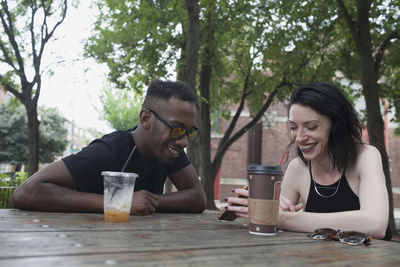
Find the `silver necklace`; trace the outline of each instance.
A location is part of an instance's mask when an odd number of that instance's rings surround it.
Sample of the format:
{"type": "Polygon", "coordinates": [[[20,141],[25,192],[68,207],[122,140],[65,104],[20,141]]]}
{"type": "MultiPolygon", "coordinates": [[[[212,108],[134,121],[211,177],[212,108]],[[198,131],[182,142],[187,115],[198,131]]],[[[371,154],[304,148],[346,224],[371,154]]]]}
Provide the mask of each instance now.
{"type": "MultiPolygon", "coordinates": [[[[338,185],[337,185],[335,190],[332,194],[328,195],[324,195],[319,192],[317,188],[315,180],[312,174],[311,165],[311,161],[309,161],[309,168],[311,179],[312,179],[315,191],[319,196],[325,198],[329,198],[335,195],[337,192],[339,188],[343,175],[340,177],[338,185]]],[[[326,188],[335,188],[333,187],[323,187],[326,188]]]]}

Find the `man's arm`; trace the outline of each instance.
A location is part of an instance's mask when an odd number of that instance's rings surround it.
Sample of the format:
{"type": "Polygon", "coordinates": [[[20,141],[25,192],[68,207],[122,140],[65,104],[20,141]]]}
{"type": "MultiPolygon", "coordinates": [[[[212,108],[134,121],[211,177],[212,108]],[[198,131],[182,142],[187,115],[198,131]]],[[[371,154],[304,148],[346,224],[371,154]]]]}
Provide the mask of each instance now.
{"type": "Polygon", "coordinates": [[[62,160],[59,160],[51,164],[33,175],[13,192],[11,199],[11,204],[13,207],[27,210],[48,211],[71,212],[103,212],[103,195],[99,194],[81,192],[74,190],[76,185],[69,171],[62,160]]]}
{"type": "Polygon", "coordinates": [[[201,183],[198,178],[197,174],[192,164],[189,165],[171,174],[170,178],[172,182],[178,190],[178,191],[165,194],[161,195],[157,195],[159,207],[158,205],[157,209],[158,212],[181,212],[200,213],[204,211],[206,207],[206,195],[201,183]]]}

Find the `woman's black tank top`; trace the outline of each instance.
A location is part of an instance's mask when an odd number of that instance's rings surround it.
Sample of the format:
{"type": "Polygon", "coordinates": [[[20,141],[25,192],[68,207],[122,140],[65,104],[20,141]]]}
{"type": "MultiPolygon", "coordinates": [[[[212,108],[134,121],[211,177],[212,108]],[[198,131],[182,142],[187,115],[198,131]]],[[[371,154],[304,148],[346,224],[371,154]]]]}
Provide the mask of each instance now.
{"type": "Polygon", "coordinates": [[[329,197],[323,197],[319,196],[315,190],[313,180],[311,180],[309,193],[308,197],[305,211],[310,212],[326,213],[331,212],[337,212],[353,210],[360,210],[359,197],[353,193],[343,172],[341,179],[340,179],[335,183],[331,185],[324,186],[319,184],[315,182],[316,188],[317,186],[319,192],[324,196],[328,196],[332,195],[335,191],[338,185],[339,185],[337,192],[333,196],[329,197]]]}

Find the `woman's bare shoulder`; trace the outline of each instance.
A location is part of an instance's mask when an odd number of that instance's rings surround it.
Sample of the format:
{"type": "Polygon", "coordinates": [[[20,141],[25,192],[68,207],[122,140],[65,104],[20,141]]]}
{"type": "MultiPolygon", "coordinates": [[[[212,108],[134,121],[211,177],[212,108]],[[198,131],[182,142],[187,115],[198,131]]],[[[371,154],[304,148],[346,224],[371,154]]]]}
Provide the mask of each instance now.
{"type": "Polygon", "coordinates": [[[372,173],[376,172],[378,170],[382,170],[382,166],[381,155],[379,151],[376,147],[366,144],[362,144],[364,145],[360,145],[358,151],[358,155],[354,164],[351,168],[350,171],[354,171],[357,175],[358,176],[363,176],[360,174],[364,174],[372,173]]]}
{"type": "Polygon", "coordinates": [[[307,166],[302,160],[300,157],[297,157],[290,161],[290,162],[288,166],[288,169],[292,168],[295,169],[303,169],[307,167],[307,166]]]}
{"type": "Polygon", "coordinates": [[[298,177],[299,175],[300,174],[305,173],[307,170],[307,165],[298,157],[297,157],[291,161],[288,166],[286,171],[286,175],[289,176],[293,176],[298,177]]]}
{"type": "Polygon", "coordinates": [[[381,159],[381,155],[378,149],[374,146],[366,144],[364,144],[359,146],[358,153],[357,161],[362,162],[366,160],[374,160],[381,159]]]}

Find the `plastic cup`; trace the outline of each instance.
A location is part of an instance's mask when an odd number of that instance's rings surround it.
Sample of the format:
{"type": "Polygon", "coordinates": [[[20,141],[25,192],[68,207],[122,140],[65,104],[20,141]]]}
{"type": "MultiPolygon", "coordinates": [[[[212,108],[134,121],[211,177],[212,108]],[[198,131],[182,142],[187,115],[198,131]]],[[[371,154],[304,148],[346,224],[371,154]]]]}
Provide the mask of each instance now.
{"type": "Polygon", "coordinates": [[[275,235],[279,209],[279,200],[281,184],[281,181],[283,173],[280,166],[249,165],[247,170],[249,185],[249,202],[248,206],[249,210],[249,233],[259,235],[275,235]]]}
{"type": "Polygon", "coordinates": [[[136,179],[138,175],[136,173],[116,172],[108,171],[104,171],[101,173],[104,177],[104,220],[107,222],[127,222],[129,219],[130,212],[135,183],[136,179]]]}

